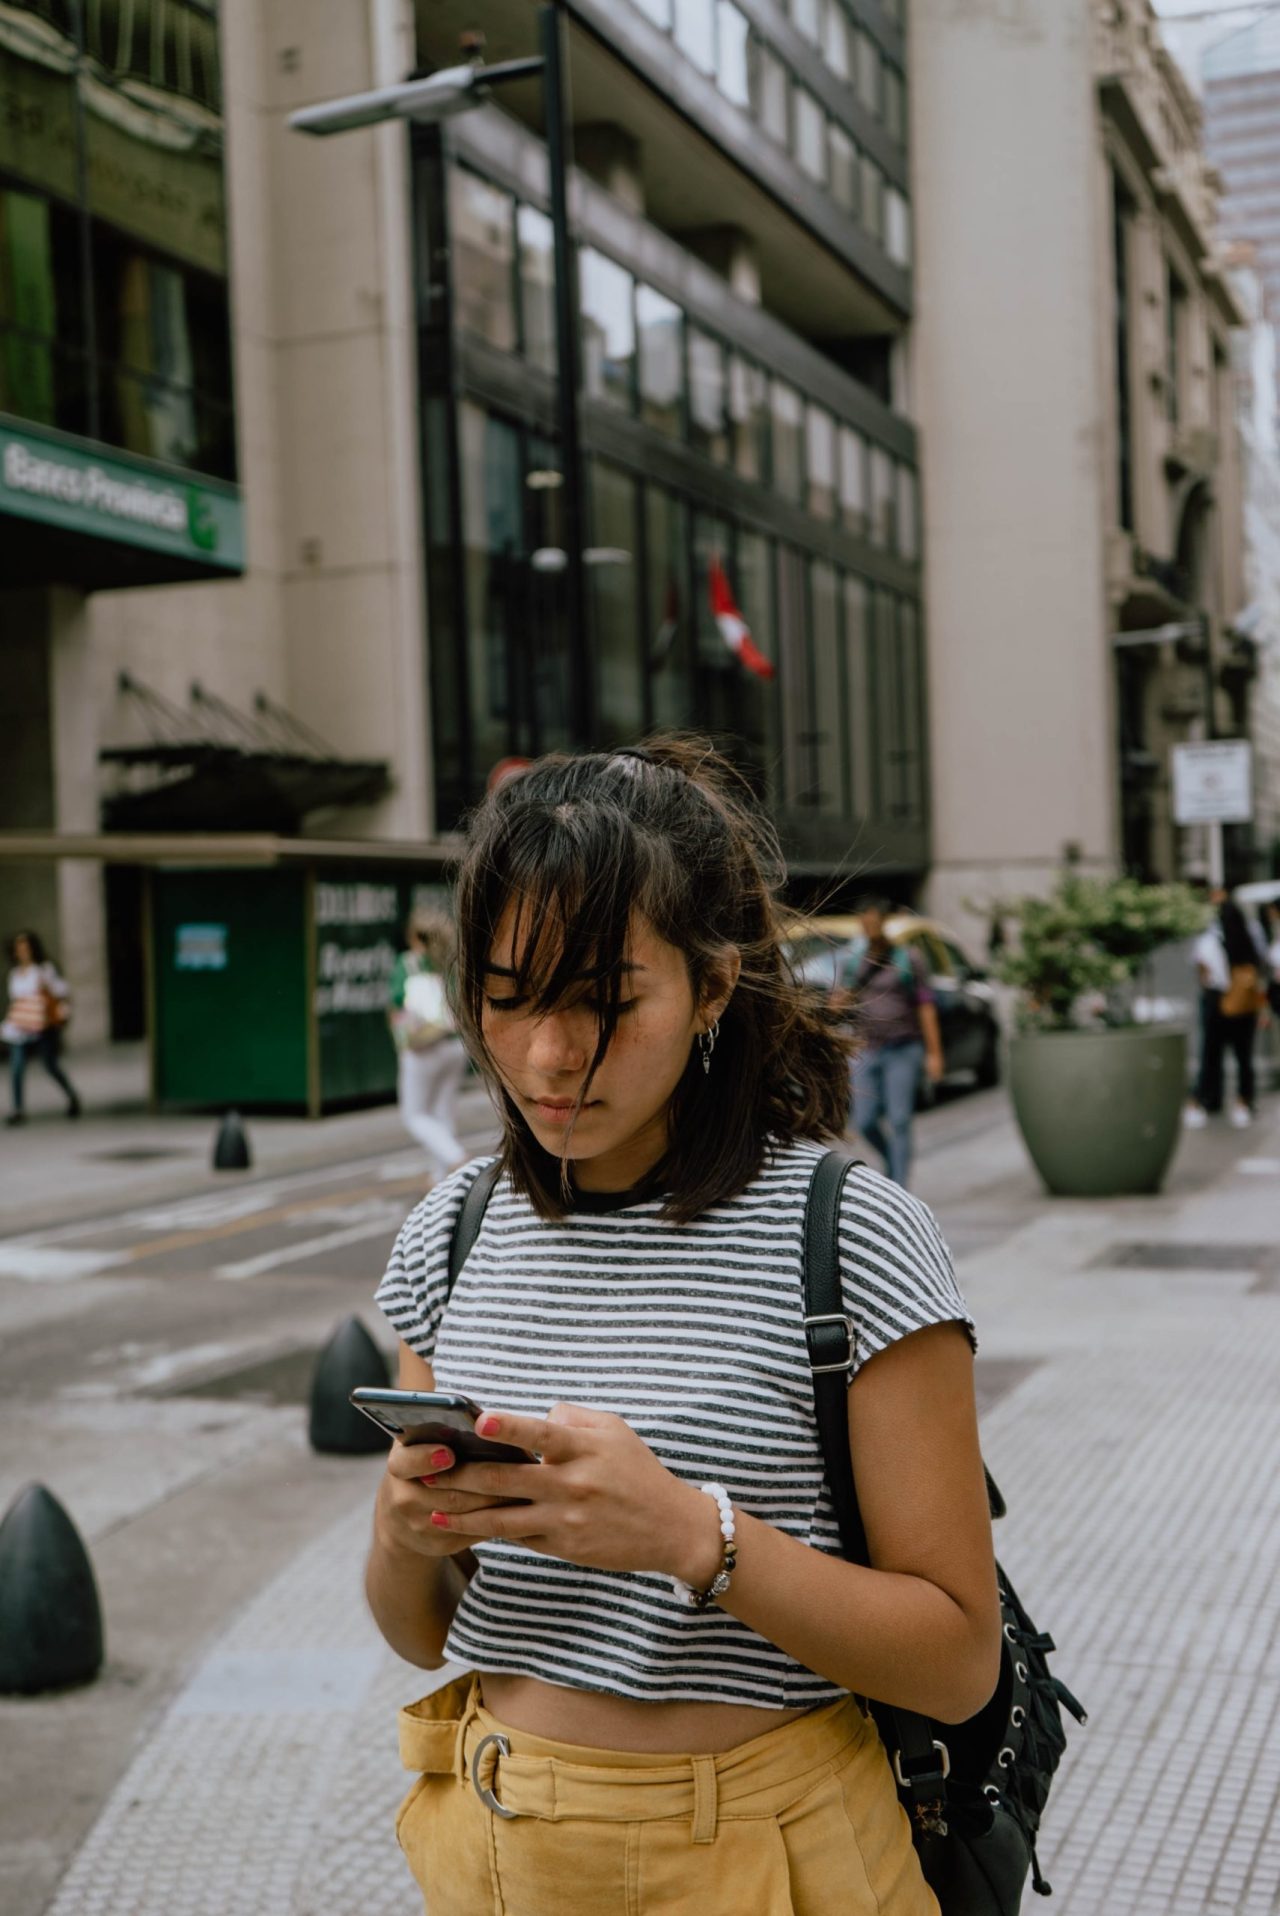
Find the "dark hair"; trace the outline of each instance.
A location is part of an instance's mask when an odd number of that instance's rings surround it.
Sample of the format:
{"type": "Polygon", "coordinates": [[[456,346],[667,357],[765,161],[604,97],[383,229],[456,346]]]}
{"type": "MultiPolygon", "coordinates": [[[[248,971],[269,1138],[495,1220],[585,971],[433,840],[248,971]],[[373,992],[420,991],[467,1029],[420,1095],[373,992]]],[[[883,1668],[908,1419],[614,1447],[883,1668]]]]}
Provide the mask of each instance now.
{"type": "Polygon", "coordinates": [[[740,953],[741,974],[721,1017],[713,1071],[704,1074],[695,1047],[671,1102],[668,1152],[653,1176],[665,1193],[664,1216],[685,1223],[745,1188],[763,1164],[767,1141],[839,1136],[847,1114],[849,1039],[791,976],[780,942],[776,893],[785,870],[776,837],[740,775],[706,742],[665,736],[624,752],[548,756],[489,795],[472,817],[457,886],[459,1024],[494,1087],[503,1121],[502,1159],[514,1184],[545,1219],[565,1216],[570,1198],[568,1161],[544,1151],[500,1083],[481,1030],[487,967],[498,926],[508,905],[515,907],[514,992],[543,1014],[581,996],[583,976],[591,976],[598,1010],[598,1040],[580,1096],[584,1097],[617,1029],[627,937],[634,913],[684,955],[695,1000],[700,1000],[730,947],[740,953]]]}
{"type": "Polygon", "coordinates": [[[857,906],[857,913],[862,916],[872,912],[878,915],[885,921],[894,915],[894,907],[885,895],[877,893],[868,893],[860,899],[857,906]]]}
{"type": "Polygon", "coordinates": [[[31,930],[23,928],[13,933],[8,942],[8,953],[11,963],[17,964],[17,946],[20,941],[25,939],[30,947],[33,961],[37,964],[45,964],[47,957],[46,949],[39,934],[31,930]]]}
{"type": "Polygon", "coordinates": [[[1232,966],[1258,966],[1259,954],[1243,911],[1233,900],[1228,899],[1220,905],[1218,915],[1228,962],[1232,966]]]}

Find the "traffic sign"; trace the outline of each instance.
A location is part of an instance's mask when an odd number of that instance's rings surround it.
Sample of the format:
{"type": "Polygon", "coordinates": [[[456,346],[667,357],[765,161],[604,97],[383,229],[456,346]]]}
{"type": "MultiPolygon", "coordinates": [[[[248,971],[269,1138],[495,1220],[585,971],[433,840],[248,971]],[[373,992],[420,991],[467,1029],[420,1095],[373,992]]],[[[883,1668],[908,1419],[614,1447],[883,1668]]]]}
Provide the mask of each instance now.
{"type": "Polygon", "coordinates": [[[1252,748],[1248,739],[1179,743],[1172,748],[1174,819],[1178,825],[1247,823],[1253,816],[1252,779],[1252,748]]]}

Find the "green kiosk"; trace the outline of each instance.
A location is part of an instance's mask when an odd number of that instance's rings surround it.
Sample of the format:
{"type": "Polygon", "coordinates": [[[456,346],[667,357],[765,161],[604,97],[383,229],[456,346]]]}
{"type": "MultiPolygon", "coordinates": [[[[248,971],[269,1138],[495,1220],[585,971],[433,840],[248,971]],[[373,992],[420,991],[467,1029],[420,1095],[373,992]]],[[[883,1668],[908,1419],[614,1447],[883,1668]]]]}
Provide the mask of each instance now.
{"type": "Polygon", "coordinates": [[[396,1058],[387,1023],[388,987],[409,911],[420,901],[446,902],[439,850],[368,842],[357,845],[279,839],[259,841],[259,858],[236,866],[155,864],[148,869],[147,932],[153,1101],[159,1108],[200,1107],[321,1114],[395,1098],[396,1058]]]}

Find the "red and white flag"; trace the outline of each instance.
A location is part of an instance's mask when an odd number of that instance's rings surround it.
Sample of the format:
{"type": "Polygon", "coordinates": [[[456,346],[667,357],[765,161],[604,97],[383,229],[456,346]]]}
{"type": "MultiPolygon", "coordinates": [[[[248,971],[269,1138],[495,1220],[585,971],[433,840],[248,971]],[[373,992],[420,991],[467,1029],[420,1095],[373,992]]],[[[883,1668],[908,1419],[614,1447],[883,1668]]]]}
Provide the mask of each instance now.
{"type": "Polygon", "coordinates": [[[748,627],[740,612],[718,556],[713,555],[710,562],[708,580],[711,610],[724,641],[744,667],[763,679],[772,679],[775,674],[775,666],[755,645],[748,627]]]}

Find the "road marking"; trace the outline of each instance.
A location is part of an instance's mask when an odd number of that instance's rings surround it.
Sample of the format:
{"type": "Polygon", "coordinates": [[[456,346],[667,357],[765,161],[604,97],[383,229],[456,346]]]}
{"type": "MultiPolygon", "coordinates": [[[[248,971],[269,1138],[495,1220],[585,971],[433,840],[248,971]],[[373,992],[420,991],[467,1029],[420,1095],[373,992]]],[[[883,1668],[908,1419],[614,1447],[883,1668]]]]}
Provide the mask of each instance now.
{"type": "Polygon", "coordinates": [[[379,1236],[387,1236],[398,1227],[399,1214],[393,1222],[370,1220],[327,1235],[277,1249],[237,1263],[219,1267],[213,1274],[220,1278],[235,1281],[251,1278],[281,1266],[379,1236]]]}
{"type": "Polygon", "coordinates": [[[116,1267],[126,1260],[126,1254],[112,1251],[75,1251],[31,1245],[15,1240],[7,1243],[0,1242],[0,1276],[29,1281],[64,1282],[95,1275],[104,1270],[116,1267]]]}

